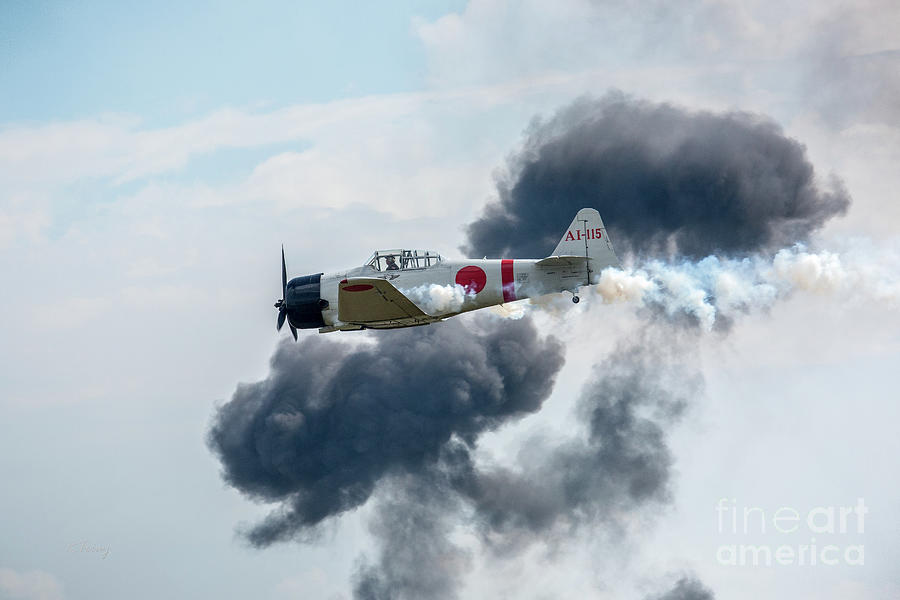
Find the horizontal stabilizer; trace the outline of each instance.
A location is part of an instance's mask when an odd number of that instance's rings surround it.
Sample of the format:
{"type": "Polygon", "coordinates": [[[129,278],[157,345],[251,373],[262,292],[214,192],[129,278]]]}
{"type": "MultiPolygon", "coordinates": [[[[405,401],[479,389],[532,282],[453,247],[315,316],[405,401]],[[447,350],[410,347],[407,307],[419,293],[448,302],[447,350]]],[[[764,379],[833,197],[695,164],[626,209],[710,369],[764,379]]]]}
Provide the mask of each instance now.
{"type": "Polygon", "coordinates": [[[564,267],[584,265],[589,258],[585,256],[564,255],[562,256],[551,256],[538,261],[535,266],[542,267],[564,267]]]}

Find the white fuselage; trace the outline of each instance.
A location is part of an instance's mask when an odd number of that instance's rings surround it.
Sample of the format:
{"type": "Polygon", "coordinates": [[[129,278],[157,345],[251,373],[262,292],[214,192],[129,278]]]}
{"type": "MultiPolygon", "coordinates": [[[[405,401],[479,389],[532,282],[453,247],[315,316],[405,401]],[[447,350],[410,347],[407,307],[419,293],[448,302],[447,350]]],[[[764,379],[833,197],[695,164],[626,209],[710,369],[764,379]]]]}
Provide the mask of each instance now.
{"type": "Polygon", "coordinates": [[[322,311],[323,319],[327,327],[341,328],[344,324],[339,319],[339,284],[345,280],[357,278],[383,278],[401,291],[420,290],[434,285],[451,287],[459,285],[464,292],[464,301],[437,311],[430,311],[424,306],[420,306],[434,321],[461,313],[500,304],[562,291],[573,291],[590,280],[586,265],[539,265],[539,259],[476,259],[459,261],[445,260],[425,268],[398,270],[378,270],[369,266],[357,267],[343,271],[323,274],[321,280],[321,297],[328,302],[328,308],[322,311]]]}
{"type": "Polygon", "coordinates": [[[551,254],[543,259],[481,259],[445,260],[438,253],[427,250],[396,249],[375,251],[365,265],[336,272],[306,275],[287,280],[284,256],[282,251],[282,277],[283,297],[275,305],[279,312],[277,324],[279,329],[287,321],[295,338],[297,329],[318,328],[320,333],[342,330],[388,329],[429,324],[464,312],[549,294],[568,291],[576,294],[579,287],[592,283],[603,268],[620,266],[598,211],[592,208],[583,208],[578,211],[551,254]]]}

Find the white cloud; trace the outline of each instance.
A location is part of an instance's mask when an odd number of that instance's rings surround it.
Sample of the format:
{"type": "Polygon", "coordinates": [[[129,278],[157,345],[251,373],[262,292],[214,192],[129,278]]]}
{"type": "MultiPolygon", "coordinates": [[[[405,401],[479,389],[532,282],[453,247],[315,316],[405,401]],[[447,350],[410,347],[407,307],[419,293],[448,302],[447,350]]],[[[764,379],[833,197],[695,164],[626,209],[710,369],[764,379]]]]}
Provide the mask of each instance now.
{"type": "Polygon", "coordinates": [[[523,90],[479,89],[461,92],[384,95],[320,104],[298,105],[267,112],[221,110],[203,118],[163,129],[142,128],[138,119],[117,117],[35,126],[12,126],[0,131],[0,243],[8,245],[25,230],[33,238],[70,212],[114,199],[135,201],[165,191],[191,205],[209,207],[260,202],[276,213],[298,208],[314,209],[320,214],[359,205],[405,220],[445,215],[450,211],[475,211],[492,191],[491,171],[501,160],[508,143],[490,136],[490,118],[483,111],[523,90]],[[297,150],[277,149],[257,160],[249,175],[224,183],[213,177],[197,175],[191,168],[192,159],[230,148],[259,149],[263,156],[268,145],[296,142],[297,150]],[[138,192],[121,195],[122,184],[138,185],[138,192]]]}
{"type": "Polygon", "coordinates": [[[46,212],[41,208],[24,210],[16,206],[9,206],[6,211],[0,210],[0,250],[10,245],[17,240],[33,241],[38,238],[49,222],[49,218],[46,212]]]}
{"type": "Polygon", "coordinates": [[[677,68],[690,64],[711,66],[726,60],[754,62],[801,58],[810,54],[853,55],[897,49],[896,33],[900,15],[896,2],[872,0],[850,7],[838,0],[806,4],[781,4],[775,7],[767,0],[746,2],[689,0],[676,3],[659,1],[647,2],[574,0],[562,2],[471,0],[462,12],[449,14],[430,22],[418,19],[413,28],[428,50],[433,81],[442,85],[510,80],[551,71],[575,71],[627,64],[636,65],[654,63],[677,68]]]}

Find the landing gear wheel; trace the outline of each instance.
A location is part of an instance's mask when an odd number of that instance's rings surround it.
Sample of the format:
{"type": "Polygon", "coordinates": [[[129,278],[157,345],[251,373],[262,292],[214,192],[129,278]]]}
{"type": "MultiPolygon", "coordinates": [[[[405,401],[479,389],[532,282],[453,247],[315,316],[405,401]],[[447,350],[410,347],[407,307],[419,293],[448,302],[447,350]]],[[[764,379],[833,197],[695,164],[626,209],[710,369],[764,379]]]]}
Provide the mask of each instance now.
{"type": "Polygon", "coordinates": [[[576,304],[580,302],[580,300],[579,296],[575,295],[574,295],[572,299],[572,302],[576,304]]]}

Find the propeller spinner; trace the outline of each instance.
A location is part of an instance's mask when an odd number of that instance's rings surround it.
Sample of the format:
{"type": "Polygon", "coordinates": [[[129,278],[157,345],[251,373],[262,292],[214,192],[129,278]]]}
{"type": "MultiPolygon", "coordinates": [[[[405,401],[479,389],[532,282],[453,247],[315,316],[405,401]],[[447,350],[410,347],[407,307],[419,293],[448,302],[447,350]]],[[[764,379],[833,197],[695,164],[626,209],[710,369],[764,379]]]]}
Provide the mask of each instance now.
{"type": "MultiPolygon", "coordinates": [[[[274,306],[278,309],[277,326],[277,330],[280,331],[287,317],[287,305],[286,301],[287,279],[285,258],[283,246],[282,244],[281,261],[282,289],[282,298],[277,301],[274,306]]],[[[296,328],[289,322],[289,326],[294,340],[296,341],[298,337],[296,328]]]]}

